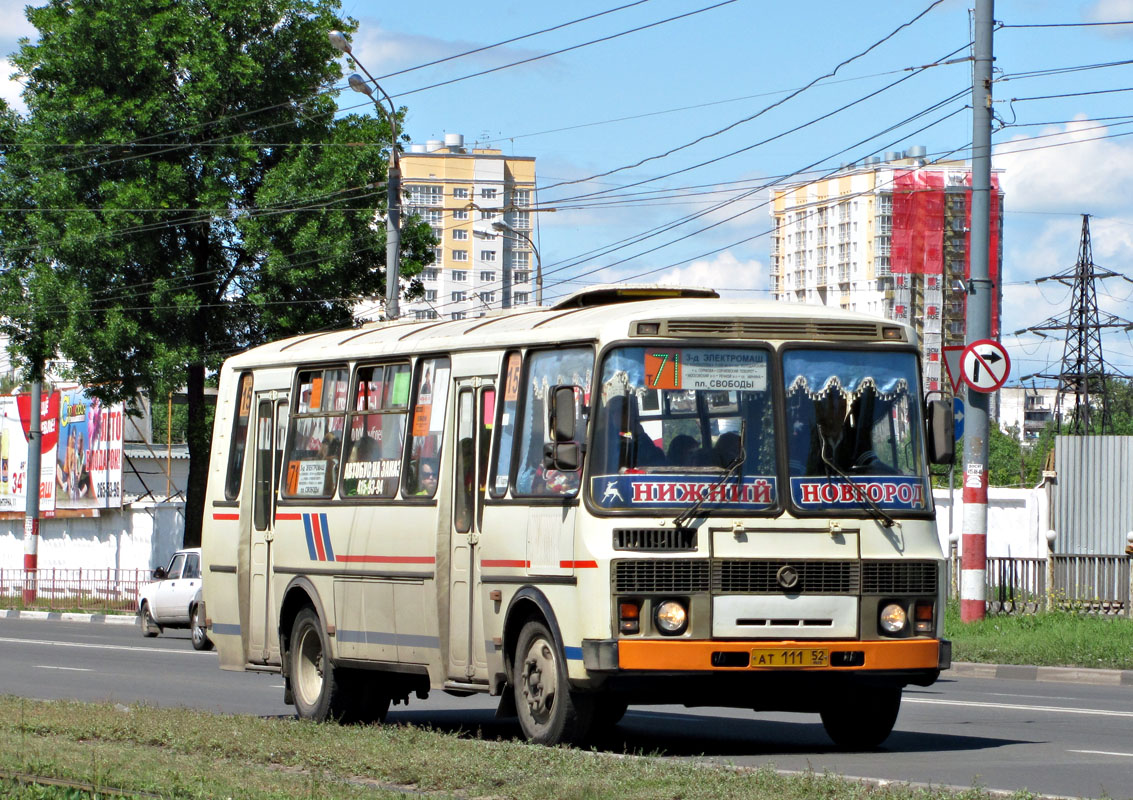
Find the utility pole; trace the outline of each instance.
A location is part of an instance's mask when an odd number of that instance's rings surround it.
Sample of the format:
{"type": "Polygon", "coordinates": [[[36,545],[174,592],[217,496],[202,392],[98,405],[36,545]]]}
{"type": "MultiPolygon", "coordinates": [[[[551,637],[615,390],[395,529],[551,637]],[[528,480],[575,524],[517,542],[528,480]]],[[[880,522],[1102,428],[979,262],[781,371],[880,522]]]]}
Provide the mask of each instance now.
{"type": "MultiPolygon", "coordinates": [[[[975,0],[972,102],[973,113],[972,172],[969,296],[967,302],[966,341],[968,345],[991,336],[991,315],[996,289],[990,279],[989,256],[990,225],[992,88],[994,0],[975,0]]],[[[969,391],[964,423],[964,471],[961,582],[961,618],[964,623],[984,619],[986,611],[987,467],[988,455],[989,393],[969,391]]]]}
{"type": "MultiPolygon", "coordinates": [[[[36,599],[37,587],[39,514],[42,430],[41,432],[41,405],[42,383],[40,375],[36,375],[31,385],[31,400],[29,413],[28,456],[26,480],[25,551],[24,559],[25,581],[23,600],[25,605],[33,603],[36,599]]],[[[42,370],[36,365],[37,372],[42,370]]]]}

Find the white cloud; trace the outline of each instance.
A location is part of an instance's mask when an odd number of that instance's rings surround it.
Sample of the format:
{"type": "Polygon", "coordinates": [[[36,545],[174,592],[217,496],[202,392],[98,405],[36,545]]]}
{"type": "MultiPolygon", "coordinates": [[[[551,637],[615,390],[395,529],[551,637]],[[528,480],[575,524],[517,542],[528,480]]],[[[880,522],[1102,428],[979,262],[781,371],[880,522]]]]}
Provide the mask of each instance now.
{"type": "Polygon", "coordinates": [[[697,260],[686,266],[674,268],[662,274],[657,278],[656,282],[671,285],[696,286],[714,288],[725,297],[740,297],[751,298],[751,292],[744,290],[762,289],[767,287],[767,276],[765,264],[755,259],[740,261],[730,250],[717,255],[711,260],[697,260]]]}
{"type": "Polygon", "coordinates": [[[1133,144],[1124,139],[1103,139],[1112,132],[1108,128],[1084,120],[1080,114],[1077,121],[1041,131],[1042,138],[1017,137],[996,147],[994,166],[1006,169],[1002,179],[1009,211],[1036,211],[1078,209],[1084,214],[1128,209],[1130,205],[1128,188],[1133,178],[1133,144]]]}
{"type": "MultiPolygon", "coordinates": [[[[1097,0],[1084,10],[1084,19],[1089,22],[1103,22],[1129,20],[1133,18],[1133,0],[1097,0]]],[[[1105,35],[1126,37],[1133,35],[1128,26],[1108,26],[1099,29],[1105,35]]]]}
{"type": "Polygon", "coordinates": [[[0,59],[0,96],[14,109],[23,115],[28,111],[21,95],[24,86],[9,77],[15,70],[14,66],[6,59],[0,59]]]}

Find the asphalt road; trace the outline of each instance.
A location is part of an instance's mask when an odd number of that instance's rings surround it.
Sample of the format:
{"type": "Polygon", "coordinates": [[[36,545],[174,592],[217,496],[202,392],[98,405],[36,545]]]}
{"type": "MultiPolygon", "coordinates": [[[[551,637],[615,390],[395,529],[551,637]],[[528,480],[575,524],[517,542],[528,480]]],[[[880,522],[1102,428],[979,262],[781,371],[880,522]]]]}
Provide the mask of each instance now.
{"type": "MultiPolygon", "coordinates": [[[[1024,790],[1047,795],[1128,800],[1133,797],[1133,686],[1107,686],[947,675],[933,687],[907,689],[897,727],[880,752],[844,753],[832,747],[815,715],[745,713],[727,709],[688,709],[674,706],[633,708],[602,748],[617,751],[657,752],[673,758],[700,758],[746,766],[772,765],[785,770],[825,772],[884,780],[1011,791],[1024,790]]],[[[170,632],[156,639],[144,639],[134,626],[0,619],[0,693],[35,698],[63,698],[175,706],[268,716],[293,716],[293,710],[282,703],[282,682],[277,674],[221,672],[215,654],[194,652],[186,632],[170,632]]],[[[388,720],[395,724],[428,724],[439,729],[467,731],[488,737],[519,737],[515,723],[494,720],[495,701],[485,697],[458,699],[437,692],[425,701],[394,707],[388,720]]]]}

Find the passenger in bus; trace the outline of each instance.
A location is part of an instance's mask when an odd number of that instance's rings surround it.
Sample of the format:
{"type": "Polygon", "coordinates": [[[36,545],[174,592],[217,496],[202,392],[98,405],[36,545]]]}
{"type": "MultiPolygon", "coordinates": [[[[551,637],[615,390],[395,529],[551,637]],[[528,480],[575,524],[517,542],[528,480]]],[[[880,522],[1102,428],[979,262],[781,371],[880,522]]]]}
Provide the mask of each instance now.
{"type": "Polygon", "coordinates": [[[727,432],[720,435],[714,446],[716,465],[723,469],[728,469],[735,463],[740,454],[741,440],[739,434],[732,432],[727,432]]]}
{"type": "Polygon", "coordinates": [[[335,433],[331,432],[326,434],[319,447],[317,458],[325,461],[324,494],[333,493],[337,483],[337,479],[341,442],[335,433]]]}
{"type": "Polygon", "coordinates": [[[436,492],[438,481],[438,465],[436,461],[432,459],[426,459],[421,461],[419,468],[419,472],[418,489],[415,493],[416,496],[423,496],[432,497],[436,492]]]}
{"type": "Polygon", "coordinates": [[[667,462],[669,466],[686,467],[705,466],[706,464],[703,459],[700,446],[695,438],[687,434],[679,434],[671,440],[667,455],[667,462]]]}

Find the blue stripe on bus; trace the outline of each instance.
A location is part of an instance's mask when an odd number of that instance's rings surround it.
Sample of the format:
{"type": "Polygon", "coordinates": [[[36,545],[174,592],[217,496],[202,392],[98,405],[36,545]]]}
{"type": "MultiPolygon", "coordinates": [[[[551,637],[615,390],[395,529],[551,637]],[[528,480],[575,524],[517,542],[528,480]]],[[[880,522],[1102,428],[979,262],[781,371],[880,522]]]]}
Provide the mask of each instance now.
{"type": "Polygon", "coordinates": [[[583,658],[582,647],[564,647],[564,654],[567,660],[582,660],[583,658]]]}
{"type": "Polygon", "coordinates": [[[239,636],[241,632],[240,624],[222,623],[213,622],[209,630],[210,634],[239,636]]]}
{"type": "Polygon", "coordinates": [[[317,556],[314,541],[310,516],[309,514],[302,514],[310,560],[317,560],[317,556]]]}
{"type": "Polygon", "coordinates": [[[439,637],[435,636],[401,634],[390,632],[355,630],[345,630],[340,628],[335,632],[336,639],[341,642],[380,645],[387,645],[439,649],[440,645],[439,637]]]}
{"type": "Polygon", "coordinates": [[[330,538],[326,513],[320,513],[319,518],[323,543],[327,560],[332,562],[335,560],[330,538]]]}

